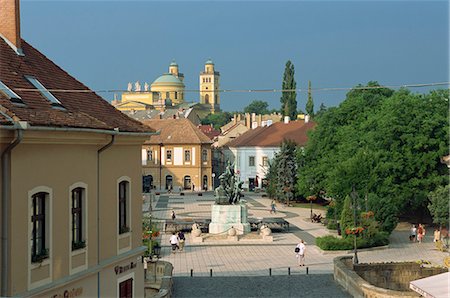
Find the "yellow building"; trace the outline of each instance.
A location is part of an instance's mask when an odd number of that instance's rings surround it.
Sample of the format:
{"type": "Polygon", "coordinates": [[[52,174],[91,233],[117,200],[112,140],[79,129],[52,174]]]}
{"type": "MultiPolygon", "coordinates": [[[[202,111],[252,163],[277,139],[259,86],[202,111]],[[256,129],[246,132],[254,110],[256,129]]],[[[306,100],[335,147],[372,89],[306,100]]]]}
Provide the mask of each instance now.
{"type": "MultiPolygon", "coordinates": [[[[177,107],[186,102],[185,95],[184,75],[180,73],[178,64],[173,60],[169,67],[169,72],[164,74],[159,77],[150,85],[146,83],[142,87],[140,82],[128,83],[128,92],[123,93],[120,100],[113,100],[112,104],[118,109],[125,112],[130,112],[146,110],[158,110],[162,111],[172,107],[177,107]]],[[[214,63],[210,60],[206,61],[204,70],[200,74],[200,104],[203,109],[213,113],[220,110],[220,102],[219,85],[220,73],[214,70],[214,63]]]]}
{"type": "Polygon", "coordinates": [[[212,141],[187,119],[156,119],[143,121],[143,123],[147,125],[152,129],[160,132],[160,134],[152,136],[145,143],[142,150],[142,171],[144,178],[144,187],[150,188],[153,187],[159,190],[165,190],[169,189],[178,190],[212,190],[211,147],[212,141]]]}
{"type": "Polygon", "coordinates": [[[214,64],[211,59],[206,61],[204,69],[200,74],[200,82],[199,80],[200,88],[200,103],[204,105],[209,105],[212,113],[220,111],[220,84],[219,86],[220,73],[214,70],[214,64]]]}
{"type": "Polygon", "coordinates": [[[144,140],[153,134],[149,128],[119,112],[101,98],[63,70],[26,42],[20,38],[20,16],[18,0],[0,0],[0,108],[1,196],[0,296],[35,297],[144,297],[144,277],[141,258],[145,249],[142,245],[142,213],[140,153],[144,140]],[[51,91],[58,89],[83,90],[82,94],[51,91]]]}

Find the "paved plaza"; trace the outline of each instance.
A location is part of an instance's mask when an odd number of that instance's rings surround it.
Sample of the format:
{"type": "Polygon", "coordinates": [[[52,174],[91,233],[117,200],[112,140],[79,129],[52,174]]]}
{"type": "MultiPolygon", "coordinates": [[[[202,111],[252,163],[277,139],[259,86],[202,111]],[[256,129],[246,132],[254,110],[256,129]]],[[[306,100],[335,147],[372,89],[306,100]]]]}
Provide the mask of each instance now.
{"type": "MultiPolygon", "coordinates": [[[[247,201],[249,212],[249,217],[258,218],[278,217],[283,218],[290,223],[289,232],[279,233],[273,233],[274,242],[265,242],[261,240],[250,240],[235,242],[223,240],[213,240],[200,243],[192,243],[190,234],[186,234],[186,246],[184,251],[173,254],[169,243],[169,234],[162,233],[161,243],[162,247],[161,259],[172,263],[174,267],[173,274],[177,283],[181,284],[192,283],[191,270],[194,277],[208,278],[209,282],[222,283],[216,277],[236,278],[241,277],[260,277],[269,278],[269,271],[273,278],[287,278],[286,283],[292,284],[289,279],[298,279],[304,281],[311,277],[306,276],[306,267],[297,267],[294,249],[300,238],[304,239],[307,245],[306,260],[309,275],[317,275],[325,280],[332,278],[333,266],[333,260],[336,256],[352,254],[346,251],[332,252],[322,252],[314,243],[315,237],[332,234],[324,225],[309,222],[310,210],[305,208],[285,207],[278,205],[278,212],[274,214],[269,213],[271,200],[258,194],[246,193],[243,199],[247,201]],[[292,276],[288,276],[289,269],[292,276]],[[209,278],[212,272],[213,279],[209,278]]],[[[432,230],[428,230],[424,243],[410,243],[408,239],[409,229],[408,224],[400,224],[391,236],[389,247],[360,250],[358,254],[360,263],[376,262],[428,260],[436,265],[443,265],[443,260],[448,254],[437,251],[432,240],[432,230]]],[[[185,193],[184,197],[176,193],[168,195],[164,194],[155,197],[152,203],[152,217],[161,220],[169,219],[173,209],[176,213],[178,219],[199,219],[210,218],[211,206],[214,202],[213,192],[199,196],[194,193],[185,193]]],[[[143,206],[146,212],[149,208],[148,198],[143,206]]],[[[222,279],[225,286],[228,279],[222,279]]],[[[318,285],[314,282],[311,290],[318,285]]],[[[202,279],[194,279],[201,284],[202,279]]],[[[285,292],[284,296],[290,296],[289,292],[285,292]]],[[[240,297],[249,297],[244,293],[240,297]]]]}

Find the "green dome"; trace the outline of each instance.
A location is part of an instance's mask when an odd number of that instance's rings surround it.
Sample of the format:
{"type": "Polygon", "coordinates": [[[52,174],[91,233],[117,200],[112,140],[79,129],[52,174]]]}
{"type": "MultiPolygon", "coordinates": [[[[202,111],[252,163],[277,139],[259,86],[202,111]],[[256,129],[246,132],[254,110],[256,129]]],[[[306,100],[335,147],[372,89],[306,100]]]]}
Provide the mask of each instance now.
{"type": "Polygon", "coordinates": [[[214,65],[213,61],[210,59],[209,59],[204,63],[206,64],[210,64],[214,65]]]}
{"type": "Polygon", "coordinates": [[[180,79],[173,75],[168,73],[165,73],[156,79],[151,85],[160,83],[163,84],[175,84],[184,86],[183,82],[180,79]]]}

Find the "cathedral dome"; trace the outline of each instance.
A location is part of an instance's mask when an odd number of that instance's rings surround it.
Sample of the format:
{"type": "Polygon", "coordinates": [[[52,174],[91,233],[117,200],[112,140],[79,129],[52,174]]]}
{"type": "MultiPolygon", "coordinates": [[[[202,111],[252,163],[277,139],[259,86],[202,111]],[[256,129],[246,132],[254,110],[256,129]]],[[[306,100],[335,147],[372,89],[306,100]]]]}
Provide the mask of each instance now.
{"type": "Polygon", "coordinates": [[[213,61],[210,59],[209,59],[205,62],[206,66],[208,64],[214,65],[213,61]]]}
{"type": "Polygon", "coordinates": [[[166,73],[157,78],[152,84],[152,86],[157,85],[168,85],[184,87],[184,85],[182,81],[180,79],[173,75],[168,73],[166,73]]]}

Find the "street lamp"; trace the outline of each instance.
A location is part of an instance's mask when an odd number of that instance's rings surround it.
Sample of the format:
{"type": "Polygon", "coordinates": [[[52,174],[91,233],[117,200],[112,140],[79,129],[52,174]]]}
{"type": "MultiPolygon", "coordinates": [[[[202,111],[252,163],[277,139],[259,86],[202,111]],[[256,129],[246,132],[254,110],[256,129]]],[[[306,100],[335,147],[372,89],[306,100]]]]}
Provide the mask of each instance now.
{"type": "MultiPolygon", "coordinates": [[[[357,223],[356,222],[356,211],[357,197],[357,193],[353,184],[352,189],[351,196],[353,200],[354,221],[354,227],[356,228],[357,223]]],[[[355,231],[354,236],[354,253],[353,264],[358,264],[359,262],[357,254],[357,245],[356,240],[357,234],[355,231]]]]}

